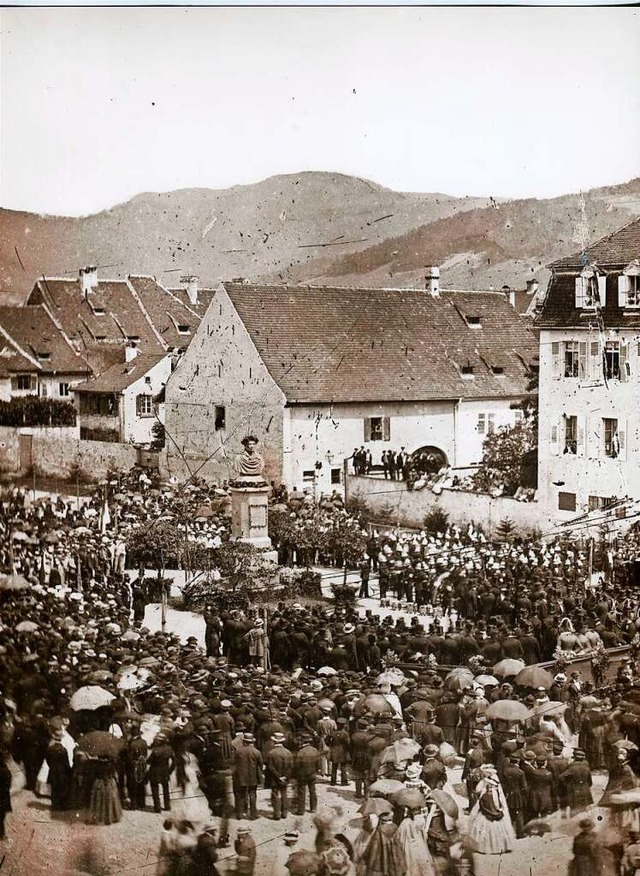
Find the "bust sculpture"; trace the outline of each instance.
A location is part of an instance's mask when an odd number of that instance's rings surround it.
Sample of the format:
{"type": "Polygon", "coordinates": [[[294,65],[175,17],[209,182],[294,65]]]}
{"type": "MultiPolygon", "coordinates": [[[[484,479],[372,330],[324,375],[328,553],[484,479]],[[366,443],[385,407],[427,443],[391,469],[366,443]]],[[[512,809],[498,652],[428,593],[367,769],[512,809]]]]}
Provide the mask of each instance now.
{"type": "Polygon", "coordinates": [[[262,475],[264,468],[264,462],[261,456],[256,449],[259,440],[254,435],[249,435],[242,439],[243,452],[235,457],[234,464],[234,468],[236,472],[240,477],[258,477],[262,475]]]}

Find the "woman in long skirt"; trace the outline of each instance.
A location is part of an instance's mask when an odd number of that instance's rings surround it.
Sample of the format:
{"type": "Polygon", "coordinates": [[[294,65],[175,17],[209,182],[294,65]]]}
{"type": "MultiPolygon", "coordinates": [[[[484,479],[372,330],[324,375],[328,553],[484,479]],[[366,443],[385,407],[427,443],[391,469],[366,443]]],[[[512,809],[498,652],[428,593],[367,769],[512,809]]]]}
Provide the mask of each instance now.
{"type": "Polygon", "coordinates": [[[506,799],[495,769],[489,766],[481,767],[483,776],[476,788],[477,799],[469,817],[469,837],[473,850],[482,854],[498,854],[512,851],[516,838],[507,805],[506,799]]]}
{"type": "Polygon", "coordinates": [[[422,809],[412,809],[400,824],[396,836],[399,844],[403,850],[406,861],[406,874],[420,874],[420,876],[436,876],[436,870],[431,853],[428,846],[427,839],[428,824],[426,812],[422,809]]]}
{"type": "Polygon", "coordinates": [[[106,825],[119,822],[122,816],[122,808],[116,780],[116,764],[109,758],[99,758],[94,761],[95,769],[95,777],[92,785],[87,819],[89,823],[106,825]]]}

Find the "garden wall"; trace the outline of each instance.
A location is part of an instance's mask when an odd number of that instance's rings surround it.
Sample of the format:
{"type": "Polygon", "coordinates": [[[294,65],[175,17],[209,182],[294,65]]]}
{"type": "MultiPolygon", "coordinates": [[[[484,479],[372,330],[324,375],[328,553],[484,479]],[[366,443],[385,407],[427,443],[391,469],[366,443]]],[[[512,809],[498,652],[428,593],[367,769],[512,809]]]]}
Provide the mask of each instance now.
{"type": "Polygon", "coordinates": [[[509,497],[494,498],[486,494],[465,492],[445,488],[439,496],[427,489],[420,491],[409,491],[404,483],[368,477],[349,476],[347,480],[347,495],[349,499],[356,498],[363,500],[373,513],[376,519],[383,518],[388,524],[421,528],[426,514],[437,508],[448,514],[450,522],[460,525],[472,522],[480,524],[486,532],[493,532],[505,517],[512,521],[519,532],[530,532],[537,528],[544,532],[553,527],[554,521],[537,502],[521,502],[509,497]]]}
{"type": "Polygon", "coordinates": [[[40,476],[66,477],[74,473],[77,467],[94,481],[105,477],[109,469],[129,470],[137,461],[137,449],[131,445],[78,439],[78,427],[27,428],[0,427],[0,471],[18,474],[33,465],[40,476]]]}

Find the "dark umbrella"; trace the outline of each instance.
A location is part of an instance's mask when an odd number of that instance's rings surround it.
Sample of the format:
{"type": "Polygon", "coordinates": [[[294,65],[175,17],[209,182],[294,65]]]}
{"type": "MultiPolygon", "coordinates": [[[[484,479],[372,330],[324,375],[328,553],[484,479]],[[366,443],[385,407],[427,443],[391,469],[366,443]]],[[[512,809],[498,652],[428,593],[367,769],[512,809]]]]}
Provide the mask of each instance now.
{"type": "Polygon", "coordinates": [[[88,755],[93,757],[117,759],[124,748],[124,741],[120,738],[116,737],[105,731],[92,731],[81,736],[78,740],[78,750],[88,755]]]}
{"type": "Polygon", "coordinates": [[[372,814],[378,815],[385,812],[393,812],[393,806],[386,799],[379,797],[370,797],[362,803],[358,811],[364,816],[372,814]]]}
{"type": "Polygon", "coordinates": [[[424,794],[416,788],[404,788],[403,790],[395,792],[391,795],[391,799],[394,804],[400,806],[404,806],[411,808],[424,807],[426,804],[426,799],[424,794]]]}
{"type": "Polygon", "coordinates": [[[517,685],[534,688],[542,687],[549,690],[553,684],[553,678],[549,672],[536,666],[527,666],[519,672],[514,681],[517,685]]]}
{"type": "Polygon", "coordinates": [[[353,711],[354,717],[359,717],[366,712],[374,714],[393,714],[393,708],[383,695],[373,694],[358,700],[354,706],[353,711]]]}

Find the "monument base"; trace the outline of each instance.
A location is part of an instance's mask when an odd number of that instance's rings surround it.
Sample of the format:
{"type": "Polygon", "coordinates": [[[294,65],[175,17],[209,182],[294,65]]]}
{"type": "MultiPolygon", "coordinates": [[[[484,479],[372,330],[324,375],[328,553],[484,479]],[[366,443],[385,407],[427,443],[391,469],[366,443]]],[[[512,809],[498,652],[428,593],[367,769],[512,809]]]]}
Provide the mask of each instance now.
{"type": "Polygon", "coordinates": [[[231,533],[234,539],[247,543],[264,550],[271,550],[272,544],[268,534],[268,499],[270,492],[270,487],[261,476],[245,475],[230,483],[232,520],[231,533]]]}

